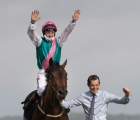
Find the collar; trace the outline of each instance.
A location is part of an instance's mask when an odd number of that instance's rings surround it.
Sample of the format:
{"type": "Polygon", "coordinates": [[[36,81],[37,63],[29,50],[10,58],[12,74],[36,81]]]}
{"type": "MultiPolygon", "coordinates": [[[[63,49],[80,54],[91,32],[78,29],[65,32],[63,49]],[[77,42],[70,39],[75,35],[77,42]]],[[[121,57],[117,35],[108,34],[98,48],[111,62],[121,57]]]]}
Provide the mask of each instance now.
{"type": "Polygon", "coordinates": [[[44,36],[44,37],[47,41],[51,42],[56,38],[54,37],[50,38],[45,35],[44,36]]]}
{"type": "MultiPolygon", "coordinates": [[[[99,89],[98,92],[94,95],[99,96],[101,91],[99,89]]],[[[91,97],[93,94],[90,90],[91,97]]]]}
{"type": "Polygon", "coordinates": [[[101,91],[99,89],[98,92],[97,91],[96,96],[99,96],[101,91]]]}

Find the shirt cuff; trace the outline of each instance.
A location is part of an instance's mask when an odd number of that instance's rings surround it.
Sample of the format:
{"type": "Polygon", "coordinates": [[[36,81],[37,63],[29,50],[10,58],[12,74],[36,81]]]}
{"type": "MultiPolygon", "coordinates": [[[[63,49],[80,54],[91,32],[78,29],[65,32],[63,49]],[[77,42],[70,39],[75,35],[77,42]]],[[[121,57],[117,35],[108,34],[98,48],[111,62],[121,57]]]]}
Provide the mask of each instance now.
{"type": "Polygon", "coordinates": [[[63,100],[61,103],[59,103],[61,107],[65,108],[63,109],[68,109],[69,107],[67,103],[65,103],[67,102],[63,100]]]}
{"type": "Polygon", "coordinates": [[[130,97],[130,94],[125,94],[126,97],[130,97]]]}
{"type": "Polygon", "coordinates": [[[75,23],[77,22],[72,20],[71,23],[73,24],[77,24],[75,23]]]}
{"type": "Polygon", "coordinates": [[[34,24],[35,24],[35,21],[31,20],[31,23],[34,24]]]}
{"type": "Polygon", "coordinates": [[[72,20],[73,23],[76,23],[76,20],[72,20]]]}

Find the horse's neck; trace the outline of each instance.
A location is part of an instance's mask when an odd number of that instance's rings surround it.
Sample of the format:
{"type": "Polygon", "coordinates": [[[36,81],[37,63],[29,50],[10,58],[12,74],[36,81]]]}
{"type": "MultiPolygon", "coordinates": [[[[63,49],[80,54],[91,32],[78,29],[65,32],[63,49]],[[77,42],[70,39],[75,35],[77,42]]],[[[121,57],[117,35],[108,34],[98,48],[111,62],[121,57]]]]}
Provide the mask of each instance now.
{"type": "Polygon", "coordinates": [[[47,86],[45,93],[46,91],[46,93],[43,97],[43,103],[42,110],[43,108],[46,112],[47,111],[52,108],[53,103],[57,102],[56,101],[54,88],[53,90],[52,85],[52,84],[49,82],[47,86]]]}

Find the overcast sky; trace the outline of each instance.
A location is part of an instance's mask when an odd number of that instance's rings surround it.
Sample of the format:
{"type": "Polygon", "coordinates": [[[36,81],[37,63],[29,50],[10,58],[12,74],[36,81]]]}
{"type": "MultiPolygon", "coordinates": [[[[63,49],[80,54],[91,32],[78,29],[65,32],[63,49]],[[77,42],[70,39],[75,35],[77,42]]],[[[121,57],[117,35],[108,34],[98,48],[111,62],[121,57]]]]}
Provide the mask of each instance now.
{"type": "MultiPolygon", "coordinates": [[[[75,9],[81,9],[81,14],[74,29],[68,38],[62,49],[61,65],[67,58],[68,62],[66,68],[68,75],[68,91],[69,93],[66,100],[70,100],[78,96],[82,93],[89,90],[86,84],[88,76],[92,74],[97,74],[101,80],[101,90],[105,90],[116,95],[120,96],[124,95],[122,88],[126,86],[130,88],[131,92],[131,99],[130,103],[124,106],[124,105],[109,104],[108,114],[140,114],[139,110],[140,102],[139,90],[140,80],[140,5],[140,0],[58,0],[29,0],[1,0],[0,3],[0,69],[1,73],[0,77],[1,81],[0,88],[0,109],[1,107],[0,118],[7,115],[12,116],[17,115],[21,116],[23,113],[22,106],[20,103],[31,91],[36,89],[36,77],[38,70],[36,60],[35,47],[30,40],[27,34],[27,29],[30,23],[31,12],[36,9],[40,11],[40,15],[41,19],[37,22],[37,31],[42,37],[41,28],[42,24],[46,21],[51,20],[55,22],[58,28],[56,35],[58,37],[72,19],[72,16],[75,9]]],[[[72,112],[83,112],[82,107],[76,107],[71,109],[72,112]]]]}

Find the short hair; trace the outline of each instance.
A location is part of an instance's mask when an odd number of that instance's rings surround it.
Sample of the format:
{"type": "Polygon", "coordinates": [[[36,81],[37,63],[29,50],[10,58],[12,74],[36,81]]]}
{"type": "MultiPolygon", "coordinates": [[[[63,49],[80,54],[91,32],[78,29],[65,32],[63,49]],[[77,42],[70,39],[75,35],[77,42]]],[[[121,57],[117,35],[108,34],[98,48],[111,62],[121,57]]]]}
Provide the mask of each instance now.
{"type": "Polygon", "coordinates": [[[97,80],[99,81],[99,85],[100,84],[100,80],[98,76],[96,75],[90,75],[88,78],[87,83],[88,87],[90,84],[92,79],[93,81],[97,80]]]}

